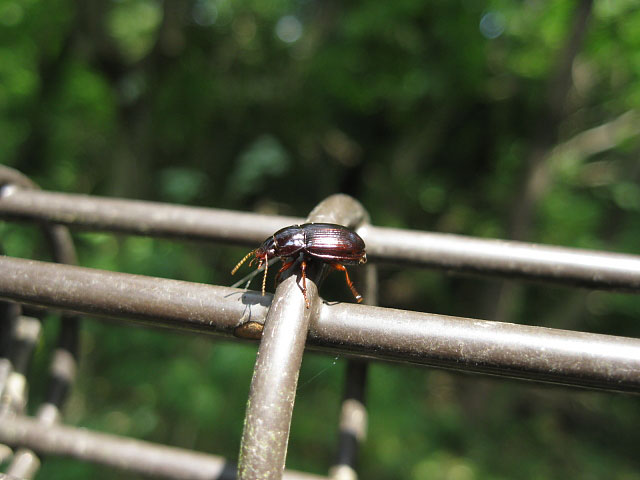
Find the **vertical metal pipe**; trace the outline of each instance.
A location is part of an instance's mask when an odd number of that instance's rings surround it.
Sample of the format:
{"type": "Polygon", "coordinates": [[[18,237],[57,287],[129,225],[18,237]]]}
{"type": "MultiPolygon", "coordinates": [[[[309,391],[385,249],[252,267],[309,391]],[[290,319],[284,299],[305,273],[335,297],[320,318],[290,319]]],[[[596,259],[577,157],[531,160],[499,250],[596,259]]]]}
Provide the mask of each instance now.
{"type": "MultiPolygon", "coordinates": [[[[77,316],[73,314],[64,314],[61,318],[61,323],[58,344],[51,361],[50,372],[50,381],[45,402],[38,411],[38,419],[48,425],[57,422],[60,416],[60,409],[66,398],[75,377],[78,349],[79,323],[77,316]]],[[[77,257],[71,234],[65,226],[43,223],[41,230],[50,248],[54,262],[76,265],[77,257]]],[[[16,451],[7,470],[8,474],[25,479],[32,478],[40,468],[40,461],[35,453],[28,449],[23,448],[16,451]]],[[[12,169],[0,166],[0,188],[10,188],[14,185],[30,189],[40,188],[27,177],[12,169]]]]}
{"type": "Polygon", "coordinates": [[[345,383],[345,390],[341,407],[339,430],[339,442],[336,462],[330,471],[330,477],[335,480],[354,480],[358,479],[357,470],[357,457],[360,444],[365,440],[367,431],[367,413],[365,403],[365,396],[368,362],[360,360],[349,360],[347,364],[345,383]]]}
{"type": "MultiPolygon", "coordinates": [[[[13,370],[9,375],[3,396],[2,414],[13,415],[22,413],[26,406],[27,398],[27,387],[26,372],[41,331],[41,324],[38,319],[24,316],[20,316],[15,324],[15,329],[13,335],[11,359],[13,370]]],[[[25,449],[18,449],[14,453],[7,470],[7,474],[16,478],[31,478],[39,468],[40,462],[34,453],[25,449]]]]}
{"type": "MultiPolygon", "coordinates": [[[[336,461],[329,473],[331,478],[335,480],[354,480],[358,479],[357,468],[357,458],[360,445],[365,441],[367,432],[368,418],[365,401],[367,375],[368,371],[368,362],[364,360],[348,359],[346,369],[344,392],[341,408],[339,428],[338,449],[336,461]]],[[[368,305],[378,305],[378,274],[376,265],[369,262],[359,276],[364,279],[364,303],[368,305]]]]}
{"type": "MultiPolygon", "coordinates": [[[[0,301],[0,411],[5,410],[4,403],[10,403],[10,396],[5,394],[6,389],[13,371],[13,365],[10,359],[12,346],[13,333],[15,330],[18,319],[22,312],[21,305],[16,303],[10,302],[0,301]]],[[[0,464],[8,462],[13,457],[13,451],[11,447],[0,443],[0,464]]],[[[0,254],[4,254],[1,247],[0,248],[0,254]]]]}
{"type": "MultiPolygon", "coordinates": [[[[307,293],[311,307],[307,310],[303,297],[297,284],[297,275],[291,275],[278,286],[270,309],[268,313],[253,375],[244,426],[239,460],[238,475],[239,480],[268,479],[281,479],[284,469],[291,419],[300,367],[311,315],[317,315],[320,305],[316,284],[322,275],[322,266],[313,264],[308,270],[307,293]]],[[[334,195],[321,202],[310,214],[307,221],[334,223],[354,228],[366,220],[366,213],[359,203],[346,195],[334,195]]]]}
{"type": "Polygon", "coordinates": [[[2,301],[0,304],[0,398],[1,398],[9,377],[14,368],[10,359],[12,347],[13,334],[19,317],[22,311],[20,304],[11,302],[2,301]]]}
{"type": "Polygon", "coordinates": [[[14,325],[13,333],[11,331],[12,339],[11,348],[9,356],[9,370],[2,394],[2,400],[0,404],[0,413],[11,413],[9,414],[22,413],[26,405],[27,397],[27,381],[26,376],[32,355],[38,341],[41,331],[41,325],[39,320],[35,318],[20,315],[14,325]]]}

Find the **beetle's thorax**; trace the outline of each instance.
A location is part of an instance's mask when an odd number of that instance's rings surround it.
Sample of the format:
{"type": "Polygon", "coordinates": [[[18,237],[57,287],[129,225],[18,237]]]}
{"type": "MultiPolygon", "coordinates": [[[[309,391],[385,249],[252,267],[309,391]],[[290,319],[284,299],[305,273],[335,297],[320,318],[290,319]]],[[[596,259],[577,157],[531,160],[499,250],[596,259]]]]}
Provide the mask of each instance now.
{"type": "Polygon", "coordinates": [[[276,232],[271,239],[273,243],[275,255],[282,257],[290,257],[296,255],[306,248],[306,240],[304,230],[298,226],[291,226],[276,232]]]}

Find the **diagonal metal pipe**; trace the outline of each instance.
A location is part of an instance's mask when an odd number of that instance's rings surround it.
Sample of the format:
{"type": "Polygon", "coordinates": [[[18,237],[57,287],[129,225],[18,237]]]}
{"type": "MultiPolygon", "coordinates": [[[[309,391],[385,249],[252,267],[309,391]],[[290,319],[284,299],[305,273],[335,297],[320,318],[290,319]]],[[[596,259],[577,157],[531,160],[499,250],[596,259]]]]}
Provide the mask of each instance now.
{"type": "MultiPolygon", "coordinates": [[[[316,286],[322,274],[319,264],[308,269],[307,292],[311,308],[306,308],[304,299],[297,284],[297,275],[290,275],[277,287],[272,303],[266,318],[264,332],[259,348],[251,385],[242,438],[238,469],[238,476],[240,480],[263,479],[280,479],[284,470],[290,425],[302,356],[305,347],[310,318],[318,315],[321,305],[316,286]]],[[[310,214],[307,221],[339,224],[354,228],[366,219],[366,213],[360,204],[346,195],[334,195],[321,202],[310,214]]]]}

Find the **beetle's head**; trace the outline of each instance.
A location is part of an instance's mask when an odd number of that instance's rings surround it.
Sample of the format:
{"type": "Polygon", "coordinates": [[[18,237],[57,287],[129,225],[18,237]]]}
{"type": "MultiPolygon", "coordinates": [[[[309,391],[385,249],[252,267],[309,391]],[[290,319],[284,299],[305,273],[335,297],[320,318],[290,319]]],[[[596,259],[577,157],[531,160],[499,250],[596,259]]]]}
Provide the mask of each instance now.
{"type": "Polygon", "coordinates": [[[259,259],[262,261],[266,261],[277,256],[276,249],[273,237],[270,237],[262,243],[260,247],[257,248],[254,252],[255,258],[259,259]]]}
{"type": "MultiPolygon", "coordinates": [[[[263,242],[261,246],[250,252],[235,266],[231,272],[232,276],[246,260],[253,256],[249,264],[250,267],[254,261],[258,260],[258,268],[262,267],[263,263],[268,263],[269,260],[277,256],[275,243],[272,237],[263,242]]],[[[265,268],[265,274],[266,272],[266,266],[265,268]]]]}

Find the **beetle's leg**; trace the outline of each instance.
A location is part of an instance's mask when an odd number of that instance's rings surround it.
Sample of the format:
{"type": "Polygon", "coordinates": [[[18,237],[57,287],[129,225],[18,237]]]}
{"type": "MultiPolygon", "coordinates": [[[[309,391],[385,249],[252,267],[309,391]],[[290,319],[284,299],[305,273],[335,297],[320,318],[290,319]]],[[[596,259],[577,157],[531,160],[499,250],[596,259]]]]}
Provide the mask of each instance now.
{"type": "Polygon", "coordinates": [[[347,284],[355,298],[358,303],[362,302],[363,298],[357,291],[354,286],[349,276],[346,268],[341,264],[336,263],[332,263],[331,266],[335,269],[340,271],[344,271],[346,279],[347,284]]]}
{"type": "Polygon", "coordinates": [[[282,266],[276,275],[275,280],[276,285],[277,285],[282,272],[283,272],[289,269],[295,263],[295,259],[287,262],[284,262],[282,266]]]}
{"type": "MultiPolygon", "coordinates": [[[[247,254],[232,270],[231,272],[232,276],[248,258],[253,254],[254,254],[255,250],[253,250],[247,254]]],[[[251,264],[255,258],[248,264],[251,265],[251,264]]]]}
{"type": "Polygon", "coordinates": [[[308,309],[310,308],[310,304],[307,296],[306,281],[306,267],[307,265],[305,260],[301,260],[302,283],[303,282],[302,288],[302,292],[304,297],[306,308],[308,309]]]}

